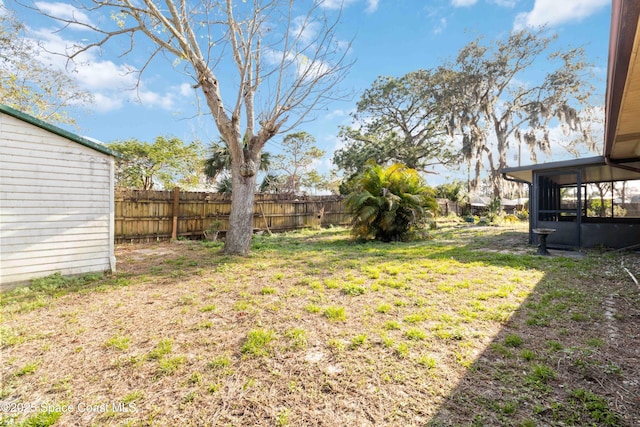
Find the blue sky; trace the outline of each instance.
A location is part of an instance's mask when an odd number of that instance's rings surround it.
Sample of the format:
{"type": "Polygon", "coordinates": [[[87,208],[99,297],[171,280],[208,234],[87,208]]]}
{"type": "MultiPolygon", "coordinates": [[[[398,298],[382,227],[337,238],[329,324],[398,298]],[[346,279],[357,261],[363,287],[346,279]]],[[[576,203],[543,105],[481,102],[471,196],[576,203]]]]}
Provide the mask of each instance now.
{"type": "MultiPolygon", "coordinates": [[[[316,139],[317,145],[328,153],[316,167],[321,172],[327,172],[331,166],[330,157],[340,143],[337,137],[339,126],[351,124],[349,113],[354,110],[359,94],[379,76],[398,76],[422,68],[432,68],[453,57],[461,47],[481,35],[490,40],[506,37],[512,29],[545,24],[558,35],[557,47],[584,46],[589,60],[595,65],[596,85],[600,94],[604,95],[610,19],[610,0],[343,0],[325,0],[323,5],[331,14],[343,2],[343,10],[338,36],[343,40],[354,40],[348,56],[355,61],[341,87],[356,93],[351,101],[337,101],[314,113],[313,120],[295,129],[310,132],[316,139]]],[[[144,52],[124,58],[118,57],[127,40],[116,40],[103,48],[102,52],[95,51],[85,57],[86,63],[73,74],[80,86],[94,94],[95,103],[78,112],[76,118],[79,128],[71,131],[105,142],[133,138],[148,142],[160,135],[173,135],[188,141],[197,139],[205,143],[219,138],[210,116],[196,117],[196,102],[191,80],[175,70],[167,60],[156,60],[143,74],[138,90],[130,90],[136,84],[135,75],[126,71],[141,66],[144,52]]],[[[50,50],[59,51],[67,44],[84,40],[90,36],[79,30],[53,31],[60,26],[18,5],[12,0],[4,0],[5,6],[14,11],[29,28],[31,37],[45,44],[50,50]]],[[[41,1],[40,5],[55,13],[71,13],[71,2],[41,1]]],[[[429,176],[428,181],[433,185],[459,176],[458,171],[441,171],[440,176],[429,176]]],[[[278,142],[283,136],[277,136],[264,148],[270,152],[278,152],[278,142]]],[[[569,154],[557,151],[552,160],[568,158],[569,154]]],[[[56,64],[62,64],[61,58],[56,58],[56,64]]]]}

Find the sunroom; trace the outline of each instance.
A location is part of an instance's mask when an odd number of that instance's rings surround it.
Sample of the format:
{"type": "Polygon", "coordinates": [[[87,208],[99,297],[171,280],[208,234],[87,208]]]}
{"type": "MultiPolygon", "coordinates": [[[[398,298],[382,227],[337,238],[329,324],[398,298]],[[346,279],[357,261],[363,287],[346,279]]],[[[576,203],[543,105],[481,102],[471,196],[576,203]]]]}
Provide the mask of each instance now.
{"type": "Polygon", "coordinates": [[[614,248],[640,248],[640,31],[639,26],[640,2],[629,0],[613,0],[612,5],[612,21],[610,38],[605,116],[604,150],[601,156],[513,168],[502,169],[504,179],[529,184],[530,241],[537,243],[536,230],[545,229],[554,231],[548,235],[547,242],[550,247],[569,248],[609,247],[614,248]]]}

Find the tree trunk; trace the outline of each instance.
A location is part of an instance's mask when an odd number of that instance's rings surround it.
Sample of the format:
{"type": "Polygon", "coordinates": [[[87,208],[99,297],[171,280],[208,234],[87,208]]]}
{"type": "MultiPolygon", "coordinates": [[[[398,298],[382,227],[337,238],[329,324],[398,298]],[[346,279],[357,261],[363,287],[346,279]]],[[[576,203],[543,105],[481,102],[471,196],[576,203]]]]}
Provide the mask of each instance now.
{"type": "Polygon", "coordinates": [[[234,170],[232,174],[232,196],[231,211],[229,219],[229,224],[225,239],[224,252],[230,254],[246,255],[249,251],[253,232],[253,218],[256,175],[245,177],[241,176],[239,172],[234,170]]]}

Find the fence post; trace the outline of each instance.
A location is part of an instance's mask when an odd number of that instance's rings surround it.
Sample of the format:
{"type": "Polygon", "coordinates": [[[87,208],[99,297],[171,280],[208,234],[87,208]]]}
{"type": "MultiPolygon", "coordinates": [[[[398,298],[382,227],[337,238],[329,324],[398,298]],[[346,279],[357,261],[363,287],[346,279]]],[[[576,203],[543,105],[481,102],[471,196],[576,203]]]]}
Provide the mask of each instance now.
{"type": "Polygon", "coordinates": [[[179,187],[175,187],[173,191],[173,206],[172,213],[173,217],[172,230],[172,234],[171,239],[176,240],[178,236],[178,226],[179,204],[179,195],[180,191],[179,187]]]}

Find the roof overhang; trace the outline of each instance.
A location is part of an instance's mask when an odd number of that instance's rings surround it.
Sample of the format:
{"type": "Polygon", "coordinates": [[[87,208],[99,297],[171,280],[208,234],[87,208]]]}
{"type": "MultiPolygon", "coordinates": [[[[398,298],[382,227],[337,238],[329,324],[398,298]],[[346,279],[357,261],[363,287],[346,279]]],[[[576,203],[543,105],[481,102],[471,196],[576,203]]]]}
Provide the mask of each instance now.
{"type": "Polygon", "coordinates": [[[640,2],[636,0],[613,0],[608,65],[606,104],[604,154],[605,158],[614,161],[621,161],[640,158],[640,27],[639,29],[640,2]]]}
{"type": "Polygon", "coordinates": [[[640,179],[640,158],[634,161],[622,163],[621,166],[614,166],[607,164],[606,159],[602,156],[593,157],[555,162],[519,167],[507,168],[502,170],[504,176],[508,179],[531,183],[533,182],[534,173],[543,173],[553,175],[552,180],[560,185],[566,185],[577,184],[577,171],[580,175],[582,183],[592,183],[618,181],[625,181],[629,180],[640,179]]]}

